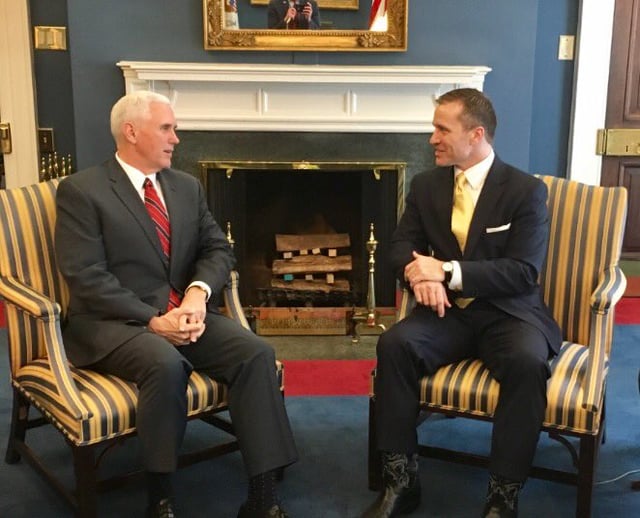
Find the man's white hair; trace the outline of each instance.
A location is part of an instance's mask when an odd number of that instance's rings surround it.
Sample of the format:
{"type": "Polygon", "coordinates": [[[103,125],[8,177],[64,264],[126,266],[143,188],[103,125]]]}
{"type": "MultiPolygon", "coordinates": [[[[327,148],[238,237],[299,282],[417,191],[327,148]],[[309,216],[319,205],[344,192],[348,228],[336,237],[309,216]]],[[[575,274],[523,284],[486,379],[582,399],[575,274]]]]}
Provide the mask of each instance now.
{"type": "Polygon", "coordinates": [[[122,133],[122,125],[128,121],[136,121],[150,117],[150,105],[155,102],[164,104],[171,105],[170,100],[164,95],[154,92],[144,90],[140,90],[125,95],[118,100],[111,109],[110,122],[111,132],[115,141],[118,141],[122,133]]]}

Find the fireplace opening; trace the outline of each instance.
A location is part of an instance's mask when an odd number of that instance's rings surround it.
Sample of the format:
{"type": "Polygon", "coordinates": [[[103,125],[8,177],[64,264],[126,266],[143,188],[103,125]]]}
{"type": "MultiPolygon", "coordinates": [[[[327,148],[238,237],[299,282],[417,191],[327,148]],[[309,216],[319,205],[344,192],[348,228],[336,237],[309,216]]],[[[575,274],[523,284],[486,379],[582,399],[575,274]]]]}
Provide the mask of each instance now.
{"type": "Polygon", "coordinates": [[[243,305],[254,307],[366,307],[369,284],[369,256],[367,245],[372,223],[378,244],[375,256],[375,296],[378,306],[395,306],[395,282],[388,266],[388,244],[401,209],[405,168],[403,163],[369,163],[365,162],[321,163],[227,162],[200,162],[202,179],[206,189],[209,205],[215,218],[233,240],[240,280],[240,295],[243,305]],[[312,243],[315,238],[319,244],[299,245],[300,250],[293,250],[294,261],[308,261],[324,265],[305,275],[297,270],[282,270],[275,265],[284,265],[288,256],[276,247],[276,236],[307,236],[301,242],[312,243]],[[336,242],[336,246],[320,244],[327,240],[336,242]],[[334,271],[333,266],[338,261],[342,266],[334,271]],[[348,239],[336,241],[336,236],[348,239]],[[296,271],[290,275],[281,271],[296,271]],[[303,288],[293,290],[294,284],[303,288]]]}
{"type": "Polygon", "coordinates": [[[247,186],[247,203],[249,207],[249,222],[246,235],[247,243],[254,244],[246,249],[245,264],[247,274],[257,292],[260,305],[325,307],[330,306],[352,306],[360,303],[362,288],[360,284],[361,265],[359,260],[353,261],[354,251],[358,257],[362,242],[360,234],[361,196],[356,195],[360,190],[360,180],[359,176],[332,171],[318,172],[302,171],[273,171],[269,173],[254,174],[247,186]],[[277,251],[275,236],[324,236],[327,240],[332,236],[348,236],[348,246],[328,248],[332,245],[320,248],[320,243],[294,246],[300,250],[277,251]],[[319,259],[327,263],[331,261],[337,262],[339,258],[349,258],[351,269],[328,272],[321,266],[312,273],[310,265],[294,273],[295,268],[285,268],[297,259],[319,259]],[[327,257],[330,250],[335,252],[336,257],[327,257]],[[277,265],[282,265],[281,269],[283,273],[278,270],[277,265]]]}

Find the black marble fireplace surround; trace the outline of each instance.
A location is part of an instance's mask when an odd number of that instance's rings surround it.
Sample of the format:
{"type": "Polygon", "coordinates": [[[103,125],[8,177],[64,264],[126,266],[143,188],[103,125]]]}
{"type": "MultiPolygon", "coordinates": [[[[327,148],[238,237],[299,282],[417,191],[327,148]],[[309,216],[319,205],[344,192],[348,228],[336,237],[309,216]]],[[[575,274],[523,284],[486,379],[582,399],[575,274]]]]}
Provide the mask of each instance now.
{"type": "Polygon", "coordinates": [[[244,305],[255,307],[265,303],[260,290],[268,280],[268,266],[275,255],[274,233],[296,233],[307,230],[321,233],[325,230],[350,233],[353,270],[350,275],[355,306],[365,306],[368,274],[366,242],[369,236],[369,224],[374,222],[378,244],[376,252],[376,302],[379,307],[395,305],[395,281],[388,265],[388,244],[397,219],[397,197],[407,193],[411,178],[418,172],[434,166],[427,134],[408,134],[293,132],[230,132],[187,131],[178,133],[181,141],[174,155],[174,166],[203,179],[206,185],[209,204],[214,216],[223,228],[229,220],[241,278],[240,295],[244,305]],[[216,163],[231,162],[260,162],[260,169],[236,169],[229,179],[221,168],[201,166],[202,162],[216,163]],[[291,170],[290,164],[304,161],[341,164],[337,169],[307,170],[291,170]],[[405,163],[404,180],[394,171],[383,170],[376,179],[370,163],[405,163]],[[275,162],[287,165],[265,169],[264,162],[275,162]]]}

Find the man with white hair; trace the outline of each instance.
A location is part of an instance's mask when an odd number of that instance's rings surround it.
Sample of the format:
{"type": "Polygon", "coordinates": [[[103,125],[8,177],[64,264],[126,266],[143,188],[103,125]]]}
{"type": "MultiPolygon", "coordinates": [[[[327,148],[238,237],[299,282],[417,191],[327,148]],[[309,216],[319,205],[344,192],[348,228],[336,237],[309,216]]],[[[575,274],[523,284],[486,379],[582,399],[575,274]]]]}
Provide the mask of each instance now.
{"type": "Polygon", "coordinates": [[[71,291],[68,318],[63,332],[66,351],[73,365],[87,367],[135,382],[139,391],[136,425],[149,489],[147,516],[175,517],[171,480],[186,427],[186,383],[193,369],[200,371],[228,385],[229,409],[249,479],[249,495],[240,510],[239,517],[287,516],[275,497],[275,471],[296,461],[297,454],[276,375],[274,350],[260,338],[218,312],[218,298],[236,261],[225,235],[209,211],[201,184],[192,176],[171,168],[172,153],[179,141],[173,109],[167,97],[143,90],[123,96],[111,109],[111,129],[117,148],[116,155],[101,165],[71,175],[59,184],[57,197],[56,249],[59,265],[71,291]]]}

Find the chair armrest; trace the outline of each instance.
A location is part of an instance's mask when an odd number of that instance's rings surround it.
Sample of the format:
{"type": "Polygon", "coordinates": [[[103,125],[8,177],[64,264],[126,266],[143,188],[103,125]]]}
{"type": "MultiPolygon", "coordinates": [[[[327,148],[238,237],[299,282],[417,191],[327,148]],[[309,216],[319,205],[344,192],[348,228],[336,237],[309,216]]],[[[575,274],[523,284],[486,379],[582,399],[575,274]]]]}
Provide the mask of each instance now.
{"type": "Polygon", "coordinates": [[[599,277],[597,286],[591,296],[590,301],[590,305],[593,311],[597,311],[605,313],[616,304],[623,296],[626,289],[627,282],[624,274],[618,265],[610,267],[602,272],[599,277]]]}
{"type": "Polygon", "coordinates": [[[591,320],[589,338],[589,353],[586,374],[583,383],[583,407],[588,411],[597,412],[603,397],[605,360],[611,344],[613,329],[613,312],[610,312],[622,297],[626,288],[626,278],[619,266],[612,266],[600,274],[598,284],[590,298],[591,320]]]}
{"type": "Polygon", "coordinates": [[[413,309],[416,305],[416,301],[413,292],[406,287],[402,289],[402,294],[400,302],[400,305],[397,309],[397,321],[404,319],[413,309]]]}
{"type": "Polygon", "coordinates": [[[60,307],[58,303],[44,296],[19,280],[14,278],[2,277],[0,281],[0,294],[4,299],[6,303],[12,305],[21,311],[26,321],[25,327],[38,330],[45,345],[50,367],[54,375],[58,394],[72,416],[76,419],[86,419],[90,417],[91,413],[86,407],[83,402],[72,377],[63,344],[60,325],[60,307]]]}
{"type": "Polygon", "coordinates": [[[231,271],[229,280],[224,289],[223,294],[226,309],[230,317],[235,320],[241,325],[247,329],[251,329],[249,324],[246,318],[240,301],[238,289],[239,283],[239,275],[237,271],[231,271]]]}

